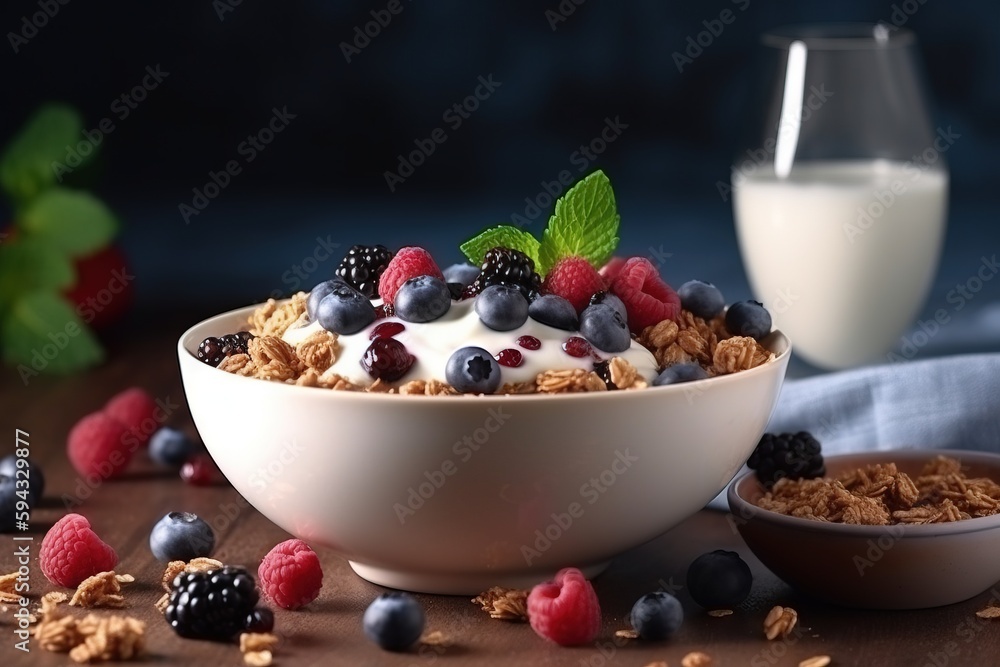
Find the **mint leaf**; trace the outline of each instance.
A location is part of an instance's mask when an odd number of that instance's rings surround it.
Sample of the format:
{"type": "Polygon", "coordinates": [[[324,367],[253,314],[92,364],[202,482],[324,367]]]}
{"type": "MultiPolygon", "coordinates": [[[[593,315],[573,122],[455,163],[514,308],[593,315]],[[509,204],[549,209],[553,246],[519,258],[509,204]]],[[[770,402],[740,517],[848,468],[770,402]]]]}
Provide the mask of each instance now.
{"type": "Polygon", "coordinates": [[[12,364],[22,365],[29,370],[20,369],[23,378],[25,373],[36,372],[69,373],[87,368],[101,362],[104,356],[102,349],[88,327],[80,319],[70,304],[53,292],[35,290],[21,296],[15,301],[2,324],[0,331],[4,360],[12,364]]]}
{"type": "MultiPolygon", "coordinates": [[[[67,157],[67,146],[77,146],[83,131],[83,121],[77,112],[69,106],[53,104],[40,107],[9,143],[0,157],[0,186],[19,204],[25,203],[56,182],[56,174],[53,163],[64,164],[67,157]]],[[[79,167],[96,153],[96,147],[86,156],[80,156],[81,161],[73,167],[79,167]]]]}
{"type": "Polygon", "coordinates": [[[118,225],[117,219],[104,203],[89,193],[54,186],[43,193],[24,210],[20,222],[20,227],[33,236],[51,244],[58,249],[72,256],[86,255],[107,245],[115,235],[118,225]]]}
{"type": "Polygon", "coordinates": [[[35,238],[20,238],[16,242],[0,245],[0,302],[11,304],[18,295],[35,290],[60,290],[72,286],[76,279],[74,267],[68,257],[51,246],[35,238]]]}
{"type": "Polygon", "coordinates": [[[544,276],[556,262],[565,257],[576,255],[587,259],[595,268],[599,268],[610,259],[619,241],[618,232],[620,217],[617,212],[614,194],[607,176],[599,170],[586,177],[569,190],[556,202],[555,209],[543,234],[539,250],[539,273],[544,276]]]}
{"type": "Polygon", "coordinates": [[[507,224],[487,229],[478,235],[462,244],[460,248],[470,262],[478,266],[482,264],[486,251],[499,246],[511,248],[522,252],[534,261],[537,266],[538,260],[539,241],[529,233],[516,227],[507,224]]]}

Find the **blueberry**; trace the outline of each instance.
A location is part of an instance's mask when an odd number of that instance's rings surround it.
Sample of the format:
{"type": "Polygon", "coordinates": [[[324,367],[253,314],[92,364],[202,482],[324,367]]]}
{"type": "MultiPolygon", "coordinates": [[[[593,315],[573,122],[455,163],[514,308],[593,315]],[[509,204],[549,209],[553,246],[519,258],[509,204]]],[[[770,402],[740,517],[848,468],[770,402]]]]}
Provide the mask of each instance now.
{"type": "Polygon", "coordinates": [[[445,369],[446,379],[453,388],[462,393],[478,393],[493,394],[501,384],[501,372],[500,367],[495,358],[488,351],[479,347],[470,346],[458,349],[450,356],[445,369]]]}
{"type": "Polygon", "coordinates": [[[20,499],[16,494],[17,490],[14,478],[4,475],[0,475],[0,533],[14,532],[15,527],[16,515],[18,511],[17,504],[20,499]]]}
{"type": "Polygon", "coordinates": [[[202,519],[195,514],[186,512],[170,512],[156,523],[150,534],[149,542],[152,553],[158,560],[166,562],[177,560],[188,561],[194,558],[209,556],[215,546],[215,537],[211,527],[202,519]]]}
{"type": "Polygon", "coordinates": [[[329,293],[320,301],[316,311],[316,319],[324,329],[335,333],[347,335],[355,333],[359,331],[375,320],[376,316],[375,310],[369,299],[359,292],[345,283],[341,282],[335,284],[329,293]]]}
{"type": "Polygon", "coordinates": [[[753,300],[748,300],[732,304],[728,309],[725,318],[725,324],[727,331],[735,336],[749,336],[759,341],[771,331],[772,323],[771,316],[761,303],[753,300]]]}
{"type": "Polygon", "coordinates": [[[682,308],[687,310],[696,316],[707,320],[718,316],[723,310],[725,306],[725,300],[721,292],[712,284],[697,280],[692,280],[681,285],[677,292],[680,299],[682,308]]]}
{"type": "Polygon", "coordinates": [[[317,284],[310,293],[307,299],[307,313],[311,321],[317,319],[317,310],[320,302],[333,291],[334,287],[339,284],[346,284],[343,279],[337,278],[317,284]]]}
{"type": "Polygon", "coordinates": [[[602,351],[612,353],[625,351],[631,346],[631,338],[626,321],[613,306],[605,304],[597,304],[586,307],[580,317],[580,333],[595,347],[602,351]]]}
{"type": "Polygon", "coordinates": [[[623,301],[617,296],[606,291],[602,290],[597,292],[591,297],[589,305],[603,304],[612,306],[621,316],[623,320],[627,321],[627,310],[623,301]]]}
{"type": "Polygon", "coordinates": [[[0,475],[22,480],[27,480],[28,484],[27,502],[31,508],[35,507],[44,495],[45,479],[41,468],[28,457],[23,459],[24,463],[19,464],[19,459],[13,453],[0,459],[0,475]]]}
{"type": "Polygon", "coordinates": [[[537,297],[529,306],[528,313],[531,318],[541,323],[561,330],[576,331],[579,325],[579,318],[573,305],[566,299],[554,294],[548,294],[537,297]]]}
{"type": "Polygon", "coordinates": [[[528,302],[518,288],[496,283],[484,289],[476,298],[474,306],[476,312],[484,324],[491,329],[499,331],[507,331],[515,329],[521,326],[526,322],[528,315],[528,302]]]}
{"type": "Polygon", "coordinates": [[[673,364],[663,370],[653,381],[653,386],[658,386],[674,384],[708,378],[708,374],[698,363],[692,362],[682,362],[673,364]]]}
{"type": "Polygon", "coordinates": [[[468,286],[480,275],[480,267],[466,263],[458,263],[450,266],[443,270],[443,274],[446,282],[461,284],[463,288],[468,286]]]}
{"type": "Polygon", "coordinates": [[[257,607],[248,613],[246,620],[244,622],[244,631],[254,633],[268,633],[272,631],[274,626],[274,615],[272,611],[265,607],[257,607]]]}
{"type": "Polygon", "coordinates": [[[698,604],[708,609],[730,608],[740,604],[750,594],[753,578],[749,567],[735,551],[716,550],[702,555],[695,559],[689,567],[686,582],[690,595],[698,604]]]}
{"type": "Polygon", "coordinates": [[[395,314],[404,321],[420,323],[433,321],[443,316],[450,309],[452,298],[451,292],[445,282],[434,276],[423,275],[406,280],[399,288],[394,299],[395,314]]]}
{"type": "Polygon", "coordinates": [[[658,591],[641,596],[632,607],[630,618],[632,626],[643,640],[660,641],[667,639],[679,629],[683,621],[683,610],[681,604],[674,596],[662,591],[658,591]]]}
{"type": "Polygon", "coordinates": [[[196,452],[198,448],[195,442],[182,432],[176,429],[168,427],[161,427],[152,434],[148,445],[150,458],[158,463],[179,468],[192,455],[196,452]]]}
{"type": "Polygon", "coordinates": [[[369,605],[363,616],[363,630],[366,636],[383,649],[398,652],[405,651],[415,644],[423,632],[425,624],[425,617],[423,609],[411,595],[401,592],[389,592],[379,596],[369,605]]]}

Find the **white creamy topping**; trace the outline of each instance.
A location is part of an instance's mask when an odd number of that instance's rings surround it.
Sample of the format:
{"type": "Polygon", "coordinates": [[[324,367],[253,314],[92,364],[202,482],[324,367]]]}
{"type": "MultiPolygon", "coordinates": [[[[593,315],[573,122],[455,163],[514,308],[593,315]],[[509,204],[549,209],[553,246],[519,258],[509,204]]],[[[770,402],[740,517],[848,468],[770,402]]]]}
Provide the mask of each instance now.
{"type": "MultiPolygon", "coordinates": [[[[445,370],[448,359],[459,347],[474,346],[484,348],[495,357],[501,350],[509,348],[518,350],[524,359],[519,367],[500,366],[503,384],[533,381],[542,371],[578,368],[592,370],[594,361],[593,356],[573,357],[564,351],[562,345],[569,338],[580,334],[544,325],[530,318],[519,329],[503,332],[491,330],[483,324],[473,308],[474,298],[461,301],[453,301],[450,310],[442,317],[430,323],[410,323],[395,317],[380,319],[356,334],[338,336],[340,348],[337,360],[323,375],[339,374],[356,384],[369,386],[374,380],[361,365],[360,361],[371,342],[369,337],[374,327],[386,322],[398,322],[406,328],[394,336],[417,360],[399,383],[417,379],[446,381],[445,370]],[[524,349],[517,344],[517,338],[526,335],[534,336],[542,343],[538,350],[524,349]]],[[[619,353],[605,353],[594,348],[594,352],[603,360],[619,356],[629,361],[648,382],[656,377],[656,359],[645,347],[633,340],[629,349],[619,353]]],[[[304,316],[286,331],[282,338],[293,346],[313,333],[323,329],[318,322],[310,322],[304,316]]]]}

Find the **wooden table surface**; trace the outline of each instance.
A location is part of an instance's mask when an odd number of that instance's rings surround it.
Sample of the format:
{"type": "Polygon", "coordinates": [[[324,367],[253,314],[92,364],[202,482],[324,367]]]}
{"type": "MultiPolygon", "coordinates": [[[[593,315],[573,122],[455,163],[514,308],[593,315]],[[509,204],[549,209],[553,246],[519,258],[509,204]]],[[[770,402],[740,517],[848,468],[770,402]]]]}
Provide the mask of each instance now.
{"type": "MultiPolygon", "coordinates": [[[[360,629],[363,610],[383,589],[358,578],[339,554],[318,547],[324,570],[324,586],[319,598],[302,611],[276,610],[276,631],[283,639],[275,655],[275,665],[502,665],[643,666],[659,660],[676,667],[687,652],[702,651],[712,656],[714,665],[793,666],[812,656],[829,655],[833,665],[987,666],[1000,664],[1000,620],[985,621],[973,615],[995,595],[1000,600],[1000,585],[969,601],[938,609],[898,612],[878,612],[844,609],[803,598],[777,579],[752,556],[720,512],[703,511],[661,537],[618,558],[594,583],[603,608],[604,628],[594,645],[564,649],[540,639],[527,625],[492,620],[466,597],[418,595],[427,612],[427,631],[440,630],[454,644],[446,649],[425,647],[405,654],[385,653],[366,640],[360,629]],[[737,550],[751,566],[755,577],[752,595],[729,617],[711,618],[692,602],[683,587],[687,564],[698,554],[719,548],[737,550]],[[684,604],[687,619],[673,640],[656,644],[615,640],[615,630],[627,628],[630,606],[641,594],[669,586],[684,604]],[[800,630],[784,640],[768,642],[763,635],[761,622],[774,604],[791,606],[799,612],[800,630]]],[[[103,539],[117,549],[121,561],[118,570],[137,577],[125,592],[128,613],[147,622],[147,661],[167,665],[241,665],[241,657],[235,645],[176,638],[155,608],[163,567],[150,553],[147,536],[153,524],[169,510],[192,511],[207,519],[217,534],[216,558],[254,570],[270,547],[289,536],[245,503],[230,486],[194,487],[184,484],[174,471],[159,469],[140,452],[126,476],[92,489],[80,485],[64,455],[67,430],[82,416],[101,407],[112,394],[136,384],[175,408],[168,423],[195,431],[186,408],[174,351],[176,336],[194,320],[178,317],[176,327],[153,321],[149,327],[135,325],[112,341],[109,362],[92,372],[72,377],[37,377],[25,387],[13,370],[5,367],[0,401],[7,442],[1,453],[13,452],[13,429],[28,431],[33,456],[43,464],[47,478],[46,500],[33,512],[29,534],[35,537],[29,579],[34,597],[56,588],[41,575],[36,552],[46,529],[66,512],[67,503],[86,516],[103,539]]],[[[16,650],[11,611],[0,615],[0,665],[70,665],[67,655],[49,653],[34,645],[29,655],[16,650]]],[[[0,574],[16,570],[13,535],[0,535],[0,574]]],[[[240,409],[220,397],[220,409],[240,409]]]]}

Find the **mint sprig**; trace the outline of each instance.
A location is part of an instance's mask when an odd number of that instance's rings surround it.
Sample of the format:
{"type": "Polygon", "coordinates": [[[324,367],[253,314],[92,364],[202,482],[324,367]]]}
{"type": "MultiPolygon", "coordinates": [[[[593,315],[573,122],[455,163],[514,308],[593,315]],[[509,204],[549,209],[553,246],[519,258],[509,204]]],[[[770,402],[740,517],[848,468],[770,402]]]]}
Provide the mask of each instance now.
{"type": "MultiPolygon", "coordinates": [[[[56,182],[56,171],[53,165],[61,164],[66,158],[66,146],[74,146],[80,141],[84,126],[80,116],[73,108],[60,104],[50,104],[40,107],[13,138],[0,156],[0,186],[15,203],[20,205],[35,197],[56,182]]],[[[81,164],[93,157],[97,150],[92,150],[86,157],[80,156],[81,164]]]]}
{"type": "Polygon", "coordinates": [[[118,227],[117,220],[105,204],[89,193],[60,187],[51,187],[26,206],[19,221],[19,227],[32,236],[42,240],[70,256],[81,256],[89,254],[105,246],[113,239],[118,227]]]}
{"type": "Polygon", "coordinates": [[[556,202],[555,211],[543,233],[539,251],[538,271],[544,275],[561,259],[571,256],[581,256],[597,268],[603,266],[612,255],[619,241],[618,232],[620,220],[609,178],[599,169],[575,185],[556,202]]]}
{"type": "Polygon", "coordinates": [[[539,258],[539,241],[529,233],[516,227],[508,225],[501,225],[486,230],[461,245],[460,249],[469,261],[476,266],[481,264],[487,251],[495,247],[506,247],[522,252],[534,261],[537,265],[539,258]]]}
{"type": "Polygon", "coordinates": [[[609,180],[602,170],[597,170],[576,184],[556,201],[554,214],[550,218],[540,241],[526,231],[510,225],[502,225],[490,228],[462,244],[460,248],[470,262],[477,265],[481,263],[486,251],[494,247],[501,246],[521,251],[534,261],[537,272],[544,277],[560,259],[571,256],[581,256],[596,268],[602,267],[612,256],[619,242],[618,232],[620,221],[613,190],[609,180]]]}
{"type": "Polygon", "coordinates": [[[96,339],[67,301],[53,292],[35,291],[20,296],[16,299],[2,324],[3,349],[4,361],[17,365],[24,381],[39,372],[68,373],[96,364],[103,360],[104,354],[96,339]]]}

